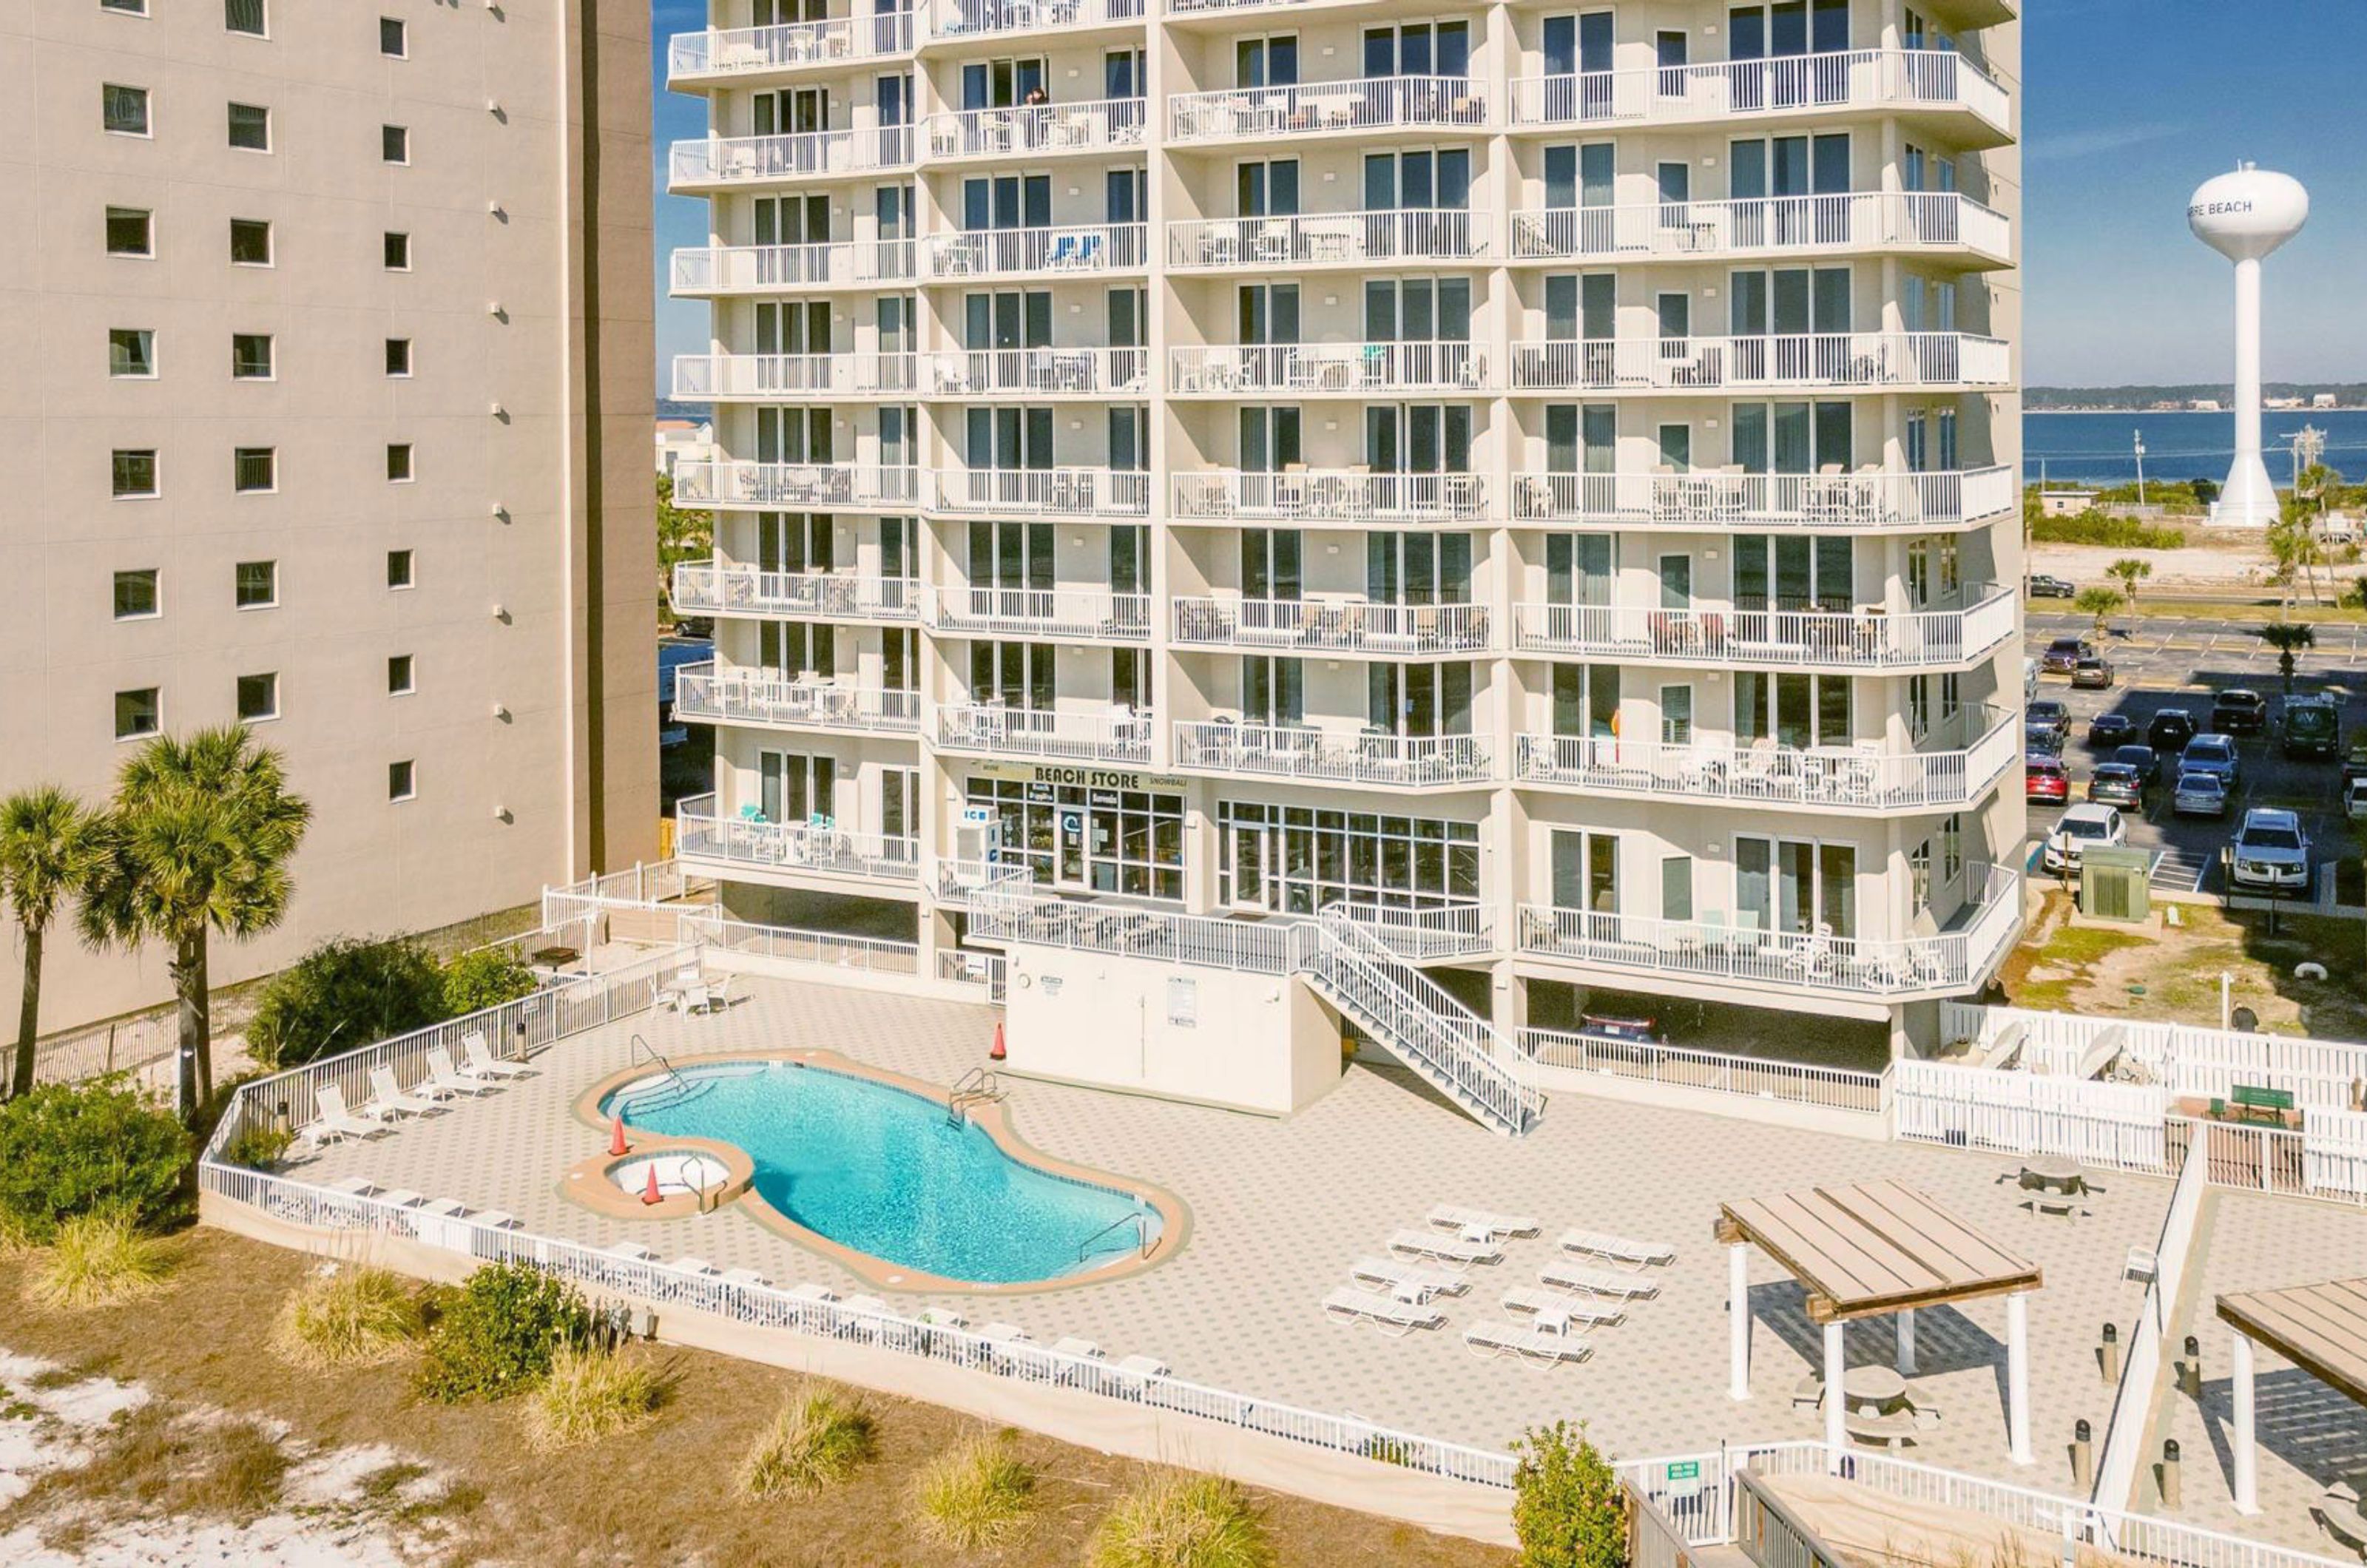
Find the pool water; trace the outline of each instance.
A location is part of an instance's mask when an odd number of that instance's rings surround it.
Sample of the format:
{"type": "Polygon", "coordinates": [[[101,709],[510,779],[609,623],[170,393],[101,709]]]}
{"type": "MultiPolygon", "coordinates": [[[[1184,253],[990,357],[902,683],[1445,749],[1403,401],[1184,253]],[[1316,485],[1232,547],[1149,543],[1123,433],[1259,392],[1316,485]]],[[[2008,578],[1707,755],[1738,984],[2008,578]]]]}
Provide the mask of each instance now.
{"type": "Polygon", "coordinates": [[[754,1193],[796,1223],[847,1247],[916,1270],[973,1283],[1015,1283],[1056,1279],[1132,1255],[1161,1228],[1157,1211],[1127,1195],[1049,1172],[1013,1158],[981,1128],[950,1121],[945,1105],[874,1080],[781,1061],[685,1066],[675,1080],[630,1084],[602,1100],[602,1116],[619,1110],[628,1124],[654,1134],[729,1141],[753,1160],[754,1193]]]}

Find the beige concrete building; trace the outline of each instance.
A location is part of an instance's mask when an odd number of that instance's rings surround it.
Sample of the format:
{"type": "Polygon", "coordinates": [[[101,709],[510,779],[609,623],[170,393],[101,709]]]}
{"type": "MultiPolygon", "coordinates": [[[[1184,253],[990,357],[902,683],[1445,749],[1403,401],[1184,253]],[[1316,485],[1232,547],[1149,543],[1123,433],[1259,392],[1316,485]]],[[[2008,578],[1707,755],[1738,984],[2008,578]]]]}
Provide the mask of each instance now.
{"type": "MultiPolygon", "coordinates": [[[[293,918],[267,941],[217,948],[218,979],[273,967],[324,935],[428,929],[533,899],[547,880],[651,854],[656,839],[651,392],[648,7],[643,0],[505,0],[500,6],[388,0],[11,0],[0,15],[0,569],[18,598],[0,634],[0,789],[52,778],[97,796],[142,735],[245,719],[285,753],[293,784],[315,807],[293,918]]],[[[162,955],[98,960],[53,941],[44,1021],[54,1028],[161,998],[162,955]]],[[[0,964],[0,991],[13,1010],[14,962],[0,964]]]]}
{"type": "Polygon", "coordinates": [[[680,842],[743,919],[917,932],[934,965],[974,933],[967,817],[987,817],[1046,892],[1260,924],[1340,907],[1507,1041],[1526,1024],[1702,1000],[1857,1020],[1929,1044],[1941,998],[1978,989],[2021,927],[2018,21],[2013,0],[1659,0],[1606,6],[1238,0],[934,0],[913,11],[713,0],[710,29],[672,40],[671,85],[708,97],[712,135],[670,150],[671,188],[710,197],[711,244],[674,254],[672,290],[713,300],[713,351],[674,362],[674,395],[714,403],[719,458],[676,470],[683,502],[719,508],[717,558],[676,574],[678,606],[719,616],[716,665],[685,674],[676,713],[719,725],[715,795],[683,807],[680,842]]]}

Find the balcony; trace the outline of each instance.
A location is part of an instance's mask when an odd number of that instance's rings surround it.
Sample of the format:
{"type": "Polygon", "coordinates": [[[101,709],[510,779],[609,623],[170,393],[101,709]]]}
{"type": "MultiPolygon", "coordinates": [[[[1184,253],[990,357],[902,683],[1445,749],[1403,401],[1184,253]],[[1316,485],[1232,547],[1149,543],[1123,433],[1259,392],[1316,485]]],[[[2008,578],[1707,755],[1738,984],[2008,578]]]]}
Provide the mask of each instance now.
{"type": "Polygon", "coordinates": [[[853,879],[918,886],[921,862],[918,839],[852,832],[804,823],[772,823],[752,814],[736,818],[717,816],[712,794],[683,800],[676,809],[676,854],[685,866],[730,880],[751,872],[778,874],[789,878],[853,879]]]}
{"type": "Polygon", "coordinates": [[[2009,710],[1977,707],[1962,710],[1911,751],[1897,752],[1875,747],[1787,747],[1767,740],[1742,747],[1720,743],[1666,745],[1606,737],[1573,737],[1530,733],[1518,736],[1513,773],[1515,784],[1568,788],[1584,793],[1857,813],[1953,808],[1978,802],[2022,752],[2019,717],[2009,710]]]}
{"type": "Polygon", "coordinates": [[[1489,607],[1478,604],[1376,604],[1359,599],[1256,599],[1195,597],[1174,599],[1171,604],[1172,639],[1178,647],[1355,654],[1389,658],[1478,652],[1489,647],[1489,607]]]}
{"type": "Polygon", "coordinates": [[[1367,344],[1205,344],[1170,349],[1170,389],[1172,395],[1220,398],[1272,395],[1362,397],[1406,392],[1476,392],[1489,389],[1486,353],[1465,342],[1400,342],[1367,344]]]}
{"type": "Polygon", "coordinates": [[[918,732],[920,704],[917,691],[868,689],[833,684],[821,680],[777,677],[757,670],[728,667],[710,662],[677,670],[673,713],[676,719],[847,732],[912,735],[918,732]]]}
{"type": "Polygon", "coordinates": [[[931,471],[931,508],[951,513],[1077,518],[1148,516],[1150,476],[1146,472],[1099,468],[965,468],[931,471]]]}
{"type": "Polygon", "coordinates": [[[1138,644],[1150,640],[1150,610],[1149,594],[1101,589],[1018,589],[986,587],[938,586],[932,591],[929,624],[937,633],[970,637],[1037,637],[1138,644]]]}
{"type": "Polygon", "coordinates": [[[721,460],[679,463],[675,469],[675,502],[682,506],[796,510],[864,510],[895,512],[914,510],[919,503],[921,470],[912,467],[845,464],[812,464],[721,460]]]}
{"type": "Polygon", "coordinates": [[[927,156],[933,164],[1024,158],[1031,161],[1066,154],[1093,154],[1142,147],[1145,140],[1147,110],[1144,99],[1136,97],[986,108],[933,115],[923,122],[927,156]]]}
{"type": "Polygon", "coordinates": [[[939,45],[979,39],[990,41],[1022,34],[1112,29],[1138,33],[1146,19],[1146,0],[935,0],[925,7],[924,45],[939,45]]]}
{"type": "Polygon", "coordinates": [[[934,351],[924,355],[923,395],[942,400],[999,396],[1046,399],[1070,397],[1106,399],[1143,398],[1149,394],[1149,350],[1138,347],[1047,347],[934,351]]]}
{"type": "Polygon", "coordinates": [[[672,254],[670,292],[676,297],[700,298],[823,288],[867,288],[909,284],[916,278],[916,243],[909,239],[781,246],[699,247],[676,250],[672,254]]]}
{"type": "Polygon", "coordinates": [[[1514,607],[1514,649],[1520,652],[1582,655],[1638,661],[1727,667],[1813,668],[1845,671],[1963,668],[2016,635],[2018,594],[2011,589],[1990,587],[1965,590],[1964,607],[1892,614],[1885,610],[1665,609],[1638,605],[1519,604],[1514,607]]]}
{"type": "Polygon", "coordinates": [[[1616,206],[1557,208],[1513,213],[1511,261],[1716,260],[1888,252],[1965,256],[2002,266],[2012,265],[2010,223],[2003,215],[1956,192],[1857,192],[1853,193],[1715,201],[1669,201],[1616,206]]]}
{"type": "Polygon", "coordinates": [[[1622,914],[1523,905],[1518,919],[1518,951],[1522,955],[1569,960],[1585,965],[1679,980],[1724,982],[1784,990],[1864,998],[1959,995],[1976,988],[1988,978],[2020,928],[2022,914],[2022,878],[2009,867],[1974,865],[1967,870],[1976,896],[1942,929],[1907,938],[1885,940],[1838,936],[1823,931],[1776,931],[1759,929],[1753,910],[1693,921],[1672,921],[1622,914]]]}
{"type": "Polygon", "coordinates": [[[719,138],[675,142],[670,150],[668,191],[686,193],[784,182],[856,176],[912,168],[915,139],[909,125],[739,138],[719,138]]]}
{"type": "Polygon", "coordinates": [[[1695,394],[1728,390],[1945,390],[2006,387],[2010,381],[2010,345],[1999,339],[1952,332],[1922,333],[1854,332],[1727,337],[1627,336],[1521,343],[1512,345],[1511,386],[1515,394],[1580,392],[1695,394]]]}
{"type": "Polygon", "coordinates": [[[767,400],[778,398],[861,399],[878,397],[909,397],[919,389],[915,355],[838,353],[795,355],[727,354],[676,355],[673,368],[673,396],[689,401],[767,400]]]}
{"type": "Polygon", "coordinates": [[[1486,784],[1493,775],[1489,739],[1475,735],[1410,737],[1375,731],[1331,731],[1302,725],[1275,726],[1219,720],[1174,725],[1175,767],[1193,771],[1346,783],[1382,787],[1412,788],[1486,784]]]}
{"type": "Polygon", "coordinates": [[[1641,124],[1714,124],[1749,118],[1835,117],[1880,110],[1949,120],[1951,138],[1975,147],[2003,146],[2012,136],[2008,93],[1970,60],[1954,51],[1865,50],[1752,60],[1523,77],[1512,81],[1512,125],[1521,130],[1641,124]]]}
{"type": "Polygon", "coordinates": [[[1000,704],[957,704],[937,707],[934,743],[941,750],[994,756],[1025,757],[1142,765],[1149,763],[1152,718],[1122,708],[1100,713],[1009,707],[1000,704]]]}
{"type": "Polygon", "coordinates": [[[1478,263],[1491,256],[1492,214],[1464,209],[1401,209],[1330,213],[1171,220],[1167,226],[1169,266],[1181,271],[1263,271],[1277,268],[1360,267],[1412,262],[1478,263]]]}
{"type": "Polygon", "coordinates": [[[1464,130],[1483,134],[1490,129],[1485,85],[1466,77],[1399,76],[1172,95],[1167,99],[1170,144],[1209,144],[1260,141],[1286,136],[1296,141],[1332,134],[1365,136],[1387,130],[1464,130]]]}
{"type": "Polygon", "coordinates": [[[1269,471],[1215,468],[1172,475],[1172,505],[1175,521],[1267,521],[1316,527],[1384,523],[1475,522],[1486,516],[1486,484],[1479,474],[1373,472],[1364,468],[1269,471]]]}
{"type": "Polygon", "coordinates": [[[1040,280],[1066,274],[1084,276],[1141,270],[1147,266],[1148,226],[1142,222],[1059,227],[979,230],[927,235],[922,257],[924,280],[985,279],[1008,276],[1040,280]]]}
{"type": "Polygon", "coordinates": [[[839,620],[912,622],[917,618],[920,586],[908,579],[768,570],[742,563],[717,562],[680,562],[674,568],[671,599],[676,613],[758,616],[808,616],[839,620]]]}
{"type": "Polygon", "coordinates": [[[2020,505],[2020,488],[2014,469],[1994,466],[1972,470],[1942,472],[1897,472],[1868,467],[1855,473],[1767,474],[1724,471],[1637,474],[1525,473],[1514,482],[1513,516],[1519,523],[1613,525],[1703,531],[1734,528],[1864,533],[1955,526],[2011,513],[2020,505]]]}
{"type": "Polygon", "coordinates": [[[760,85],[763,78],[908,55],[913,48],[912,14],[897,11],[793,24],[676,34],[669,40],[668,85],[678,90],[704,85],[760,85]]]}

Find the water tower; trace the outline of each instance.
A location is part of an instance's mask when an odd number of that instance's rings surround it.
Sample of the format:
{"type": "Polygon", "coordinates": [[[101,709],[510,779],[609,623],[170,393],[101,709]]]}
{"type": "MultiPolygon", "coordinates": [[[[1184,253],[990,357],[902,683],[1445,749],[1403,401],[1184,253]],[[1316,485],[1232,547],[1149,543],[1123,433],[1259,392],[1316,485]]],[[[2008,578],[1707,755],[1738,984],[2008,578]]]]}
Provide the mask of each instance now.
{"type": "Polygon", "coordinates": [[[2235,382],[2235,457],[2223,491],[2210,520],[2214,526],[2267,527],[2280,517],[2279,501],[2262,457],[2260,342],[2261,269],[2263,260],[2300,231],[2308,217],[2309,202],[2305,188],[2289,175],[2259,169],[2247,161],[2235,171],[2208,180],[2194,192],[2187,212],[2194,235],[2237,265],[2237,366],[2235,382]]]}

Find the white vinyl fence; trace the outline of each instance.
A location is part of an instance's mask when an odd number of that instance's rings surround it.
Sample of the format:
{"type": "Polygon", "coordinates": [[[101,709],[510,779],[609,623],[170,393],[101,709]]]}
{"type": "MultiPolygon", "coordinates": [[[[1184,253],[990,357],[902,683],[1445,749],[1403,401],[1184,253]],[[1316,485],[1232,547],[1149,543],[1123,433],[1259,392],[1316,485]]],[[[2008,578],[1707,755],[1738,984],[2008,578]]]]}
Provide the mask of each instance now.
{"type": "Polygon", "coordinates": [[[2165,1138],[2167,1118],[2161,1091],[2150,1086],[2117,1084],[1917,1061],[1900,1061],[1893,1066],[1897,1135],[1901,1138],[2002,1153],[2062,1156],[2105,1168],[2162,1173],[2170,1168],[2165,1138]]]}
{"type": "Polygon", "coordinates": [[[2122,1031],[2124,1056],[2144,1067],[2170,1096],[2225,1100],[2237,1084],[2287,1090],[2304,1111],[2355,1109],[2354,1089],[2367,1083],[2367,1044],[2192,1026],[1954,1002],[1942,1003],[1942,1036],[1987,1043],[2013,1023],[2028,1032],[2024,1057],[2032,1068],[2055,1073],[2076,1073],[2085,1051],[2108,1031],[2122,1031]]]}
{"type": "Polygon", "coordinates": [[[2097,1470],[2092,1499],[2099,1505],[2115,1509],[2129,1507],[2150,1427],[2154,1394],[2175,1305],[2192,1251],[2207,1184],[2207,1151],[2200,1142],[2190,1144],[2155,1249],[2156,1269],[2144,1299],[2139,1321],[2130,1341],[2097,1470]]]}

